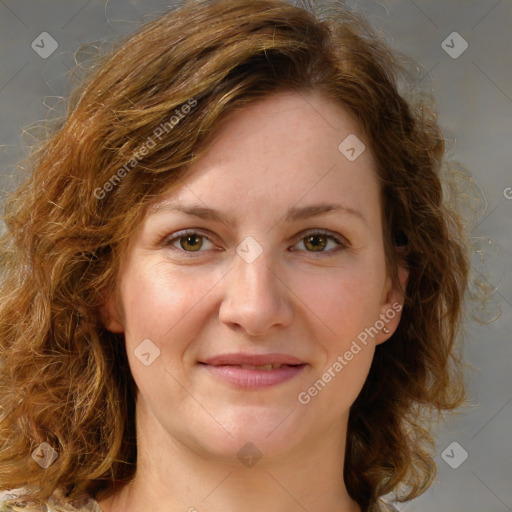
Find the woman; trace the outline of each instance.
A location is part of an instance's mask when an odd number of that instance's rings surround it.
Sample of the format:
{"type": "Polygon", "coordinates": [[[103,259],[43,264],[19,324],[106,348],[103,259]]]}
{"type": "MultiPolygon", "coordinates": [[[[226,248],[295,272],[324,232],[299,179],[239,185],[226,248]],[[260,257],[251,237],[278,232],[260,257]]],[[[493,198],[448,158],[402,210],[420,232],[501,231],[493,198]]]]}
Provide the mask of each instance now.
{"type": "Polygon", "coordinates": [[[4,417],[1,422],[0,488],[7,490],[3,511],[30,503],[22,510],[89,510],[109,512],[150,510],[393,511],[381,498],[393,492],[404,502],[424,493],[434,478],[433,441],[426,422],[432,413],[459,407],[465,399],[461,362],[455,349],[469,267],[460,220],[443,202],[440,176],[444,145],[434,114],[425,106],[406,102],[397,89],[400,70],[395,56],[358,15],[339,8],[321,16],[278,0],[234,1],[191,1],[147,24],[107,58],[72,96],[68,118],[41,150],[32,175],[7,204],[2,251],[3,276],[0,312],[4,417]]]}

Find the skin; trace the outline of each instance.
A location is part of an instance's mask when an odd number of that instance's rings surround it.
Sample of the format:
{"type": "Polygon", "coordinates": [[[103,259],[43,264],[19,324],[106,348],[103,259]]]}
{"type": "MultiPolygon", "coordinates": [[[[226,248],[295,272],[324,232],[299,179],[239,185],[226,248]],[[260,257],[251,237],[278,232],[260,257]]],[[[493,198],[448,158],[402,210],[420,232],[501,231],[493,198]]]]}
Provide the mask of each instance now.
{"type": "MultiPolygon", "coordinates": [[[[138,464],[135,480],[98,501],[104,512],[167,511],[331,511],[360,512],[342,482],[348,412],[366,380],[376,345],[385,342],[399,325],[400,312],[385,324],[390,333],[379,332],[342,368],[306,406],[297,401],[299,393],[308,390],[350,347],[354,340],[403,298],[386,273],[379,191],[369,147],[354,161],[349,161],[337,148],[350,133],[365,141],[353,117],[343,107],[316,93],[278,93],[231,114],[219,128],[206,154],[192,168],[183,184],[162,196],[161,204],[176,201],[210,207],[233,219],[233,226],[161,208],[146,217],[131,240],[120,270],[117,287],[107,298],[103,312],[106,327],[113,332],[124,333],[131,372],[137,384],[137,422],[138,464]],[[197,361],[226,352],[279,353],[294,355],[309,364],[299,376],[273,387],[256,390],[240,390],[210,375],[197,361]],[[341,210],[291,222],[282,220],[289,209],[324,202],[341,203],[360,212],[365,220],[341,210]],[[143,365],[133,352],[144,339],[151,339],[161,353],[149,366],[143,365]],[[264,251],[250,264],[235,250],[250,235],[264,251]],[[263,457],[250,469],[239,460],[236,453],[250,441],[263,457]],[[315,238],[318,249],[308,241],[308,229],[326,230],[348,245],[344,248],[329,238],[315,238]],[[176,238],[176,233],[186,229],[198,230],[199,239],[176,238]]],[[[408,274],[400,268],[400,280],[404,286],[408,274]]]]}

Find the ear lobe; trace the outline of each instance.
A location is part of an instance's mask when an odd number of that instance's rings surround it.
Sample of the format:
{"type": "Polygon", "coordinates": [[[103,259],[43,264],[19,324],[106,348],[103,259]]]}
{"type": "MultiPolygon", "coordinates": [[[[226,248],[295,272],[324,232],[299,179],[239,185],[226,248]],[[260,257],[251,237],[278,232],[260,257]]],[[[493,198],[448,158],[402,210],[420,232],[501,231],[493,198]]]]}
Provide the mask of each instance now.
{"type": "Polygon", "coordinates": [[[399,265],[398,270],[398,279],[401,287],[392,286],[391,278],[388,278],[388,284],[389,288],[386,296],[385,303],[382,305],[380,319],[384,325],[380,331],[375,337],[375,345],[381,344],[390,338],[396,330],[399,324],[403,307],[404,297],[405,292],[409,275],[409,271],[403,266],[399,265]]]}
{"type": "Polygon", "coordinates": [[[100,313],[101,319],[103,323],[107,330],[114,333],[124,333],[124,329],[123,324],[117,303],[116,296],[114,291],[110,291],[106,297],[104,304],[100,309],[100,313]]]}
{"type": "Polygon", "coordinates": [[[401,289],[400,294],[402,294],[402,289],[404,294],[405,292],[409,275],[409,270],[406,269],[403,265],[399,265],[398,268],[398,277],[400,284],[401,289]]]}

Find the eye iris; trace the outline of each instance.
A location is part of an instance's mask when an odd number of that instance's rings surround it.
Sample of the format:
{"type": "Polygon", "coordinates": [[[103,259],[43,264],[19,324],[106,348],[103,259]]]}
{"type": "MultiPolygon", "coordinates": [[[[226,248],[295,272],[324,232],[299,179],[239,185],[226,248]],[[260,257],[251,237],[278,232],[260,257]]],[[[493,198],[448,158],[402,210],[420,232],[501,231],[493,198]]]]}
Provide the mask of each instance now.
{"type": "Polygon", "coordinates": [[[324,235],[315,234],[310,236],[306,237],[305,242],[306,247],[308,247],[308,244],[311,244],[313,248],[313,251],[321,250],[325,248],[327,241],[327,237],[324,235]],[[315,244],[314,240],[318,240],[319,238],[321,241],[320,243],[316,242],[315,244]]]}
{"type": "Polygon", "coordinates": [[[192,235],[188,235],[181,237],[180,242],[181,247],[186,250],[196,251],[200,249],[202,246],[202,242],[201,237],[193,234],[192,235]],[[186,247],[187,243],[188,244],[196,247],[189,248],[191,247],[186,247]],[[196,242],[196,244],[194,244],[191,240],[196,242]],[[199,242],[199,246],[197,246],[197,242],[199,242]]]}

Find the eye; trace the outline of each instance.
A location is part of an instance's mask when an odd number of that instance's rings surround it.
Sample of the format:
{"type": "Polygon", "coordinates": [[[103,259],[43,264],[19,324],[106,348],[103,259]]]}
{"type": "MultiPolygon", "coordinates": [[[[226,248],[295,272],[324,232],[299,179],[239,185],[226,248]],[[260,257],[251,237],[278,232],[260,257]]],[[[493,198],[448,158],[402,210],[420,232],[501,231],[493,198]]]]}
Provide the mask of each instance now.
{"type": "MultiPolygon", "coordinates": [[[[307,252],[324,253],[332,253],[350,247],[343,237],[335,236],[328,231],[318,230],[313,230],[306,233],[301,239],[299,243],[304,243],[307,252]],[[330,241],[336,244],[334,249],[325,250],[330,241]]],[[[210,238],[200,231],[192,230],[180,232],[164,241],[165,246],[169,246],[176,250],[188,253],[200,252],[204,245],[204,240],[211,244],[210,238]]]]}
{"type": "Polygon", "coordinates": [[[307,252],[326,253],[332,253],[349,247],[349,244],[339,237],[334,235],[327,231],[319,230],[314,230],[309,232],[301,239],[299,243],[304,243],[304,246],[307,248],[307,252]],[[338,246],[331,250],[326,251],[325,249],[329,243],[329,241],[333,241],[338,246]]]}
{"type": "Polygon", "coordinates": [[[172,246],[178,250],[182,250],[185,252],[201,252],[200,250],[204,244],[203,239],[204,239],[211,243],[211,240],[204,234],[200,232],[192,230],[189,230],[184,232],[178,233],[174,236],[172,238],[168,238],[165,242],[165,246],[172,246]],[[175,245],[179,242],[179,247],[175,245]]]}

